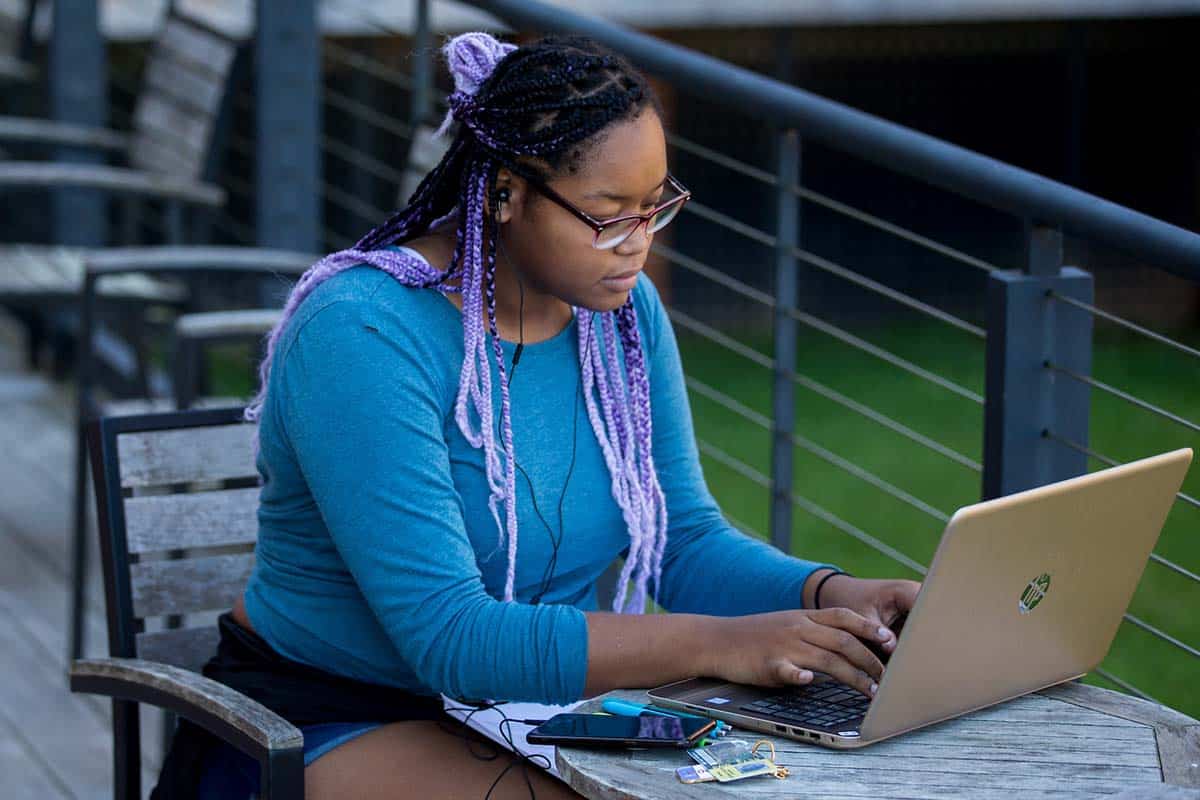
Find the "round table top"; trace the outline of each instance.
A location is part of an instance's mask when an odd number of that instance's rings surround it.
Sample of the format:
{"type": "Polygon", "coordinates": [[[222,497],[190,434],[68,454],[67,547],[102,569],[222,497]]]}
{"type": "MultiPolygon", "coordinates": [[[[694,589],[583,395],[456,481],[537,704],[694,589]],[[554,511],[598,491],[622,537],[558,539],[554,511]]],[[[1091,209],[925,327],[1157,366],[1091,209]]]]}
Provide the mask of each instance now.
{"type": "MultiPolygon", "coordinates": [[[[734,731],[735,738],[774,741],[778,763],[790,770],[787,778],[758,777],[727,784],[681,784],[674,769],[692,763],[683,751],[671,749],[612,751],[558,748],[556,764],[561,775],[577,792],[593,800],[662,800],[685,797],[720,798],[738,796],[808,798],[1003,798],[1018,796],[1092,797],[1102,794],[1137,800],[1200,799],[1200,722],[1168,708],[1097,687],[1071,682],[859,749],[838,751],[749,731],[734,731]]],[[[616,691],[580,706],[581,713],[599,710],[602,699],[615,696],[648,703],[644,691],[616,691]]]]}

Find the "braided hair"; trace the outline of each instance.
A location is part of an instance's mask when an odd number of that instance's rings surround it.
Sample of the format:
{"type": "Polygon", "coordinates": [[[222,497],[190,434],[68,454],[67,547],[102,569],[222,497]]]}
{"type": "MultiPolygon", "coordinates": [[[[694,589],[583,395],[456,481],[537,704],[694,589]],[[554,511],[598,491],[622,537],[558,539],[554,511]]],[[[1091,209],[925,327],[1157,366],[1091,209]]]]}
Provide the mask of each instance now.
{"type": "MultiPolygon", "coordinates": [[[[421,182],[407,205],[348,249],[325,256],[300,277],[286,301],[282,318],[268,336],[266,356],[260,367],[260,392],[245,413],[249,421],[259,420],[277,342],[289,318],[317,285],[340,271],[366,263],[387,272],[404,285],[462,294],[464,357],[455,407],[456,422],[468,442],[484,452],[490,508],[508,557],[504,601],[513,601],[517,541],[515,468],[508,385],[495,311],[497,221],[484,208],[496,209],[496,179],[501,167],[516,162],[545,178],[576,171],[612,124],[637,117],[648,105],[661,113],[647,81],[622,58],[584,37],[548,37],[519,48],[482,33],[467,33],[450,40],[444,49],[456,86],[442,131],[455,129],[453,141],[439,164],[421,182]],[[388,248],[421,235],[457,214],[456,242],[449,266],[441,272],[403,250],[388,248]],[[501,402],[500,441],[496,440],[488,346],[499,370],[501,402]],[[473,426],[470,411],[474,410],[479,428],[473,426]]],[[[603,314],[574,306],[585,407],[612,478],[612,493],[630,533],[630,543],[613,608],[626,614],[643,612],[651,577],[657,594],[666,535],[666,505],[651,456],[651,419],[648,380],[632,294],[621,308],[603,314]],[[626,379],[618,363],[618,346],[623,351],[626,379]]]]}

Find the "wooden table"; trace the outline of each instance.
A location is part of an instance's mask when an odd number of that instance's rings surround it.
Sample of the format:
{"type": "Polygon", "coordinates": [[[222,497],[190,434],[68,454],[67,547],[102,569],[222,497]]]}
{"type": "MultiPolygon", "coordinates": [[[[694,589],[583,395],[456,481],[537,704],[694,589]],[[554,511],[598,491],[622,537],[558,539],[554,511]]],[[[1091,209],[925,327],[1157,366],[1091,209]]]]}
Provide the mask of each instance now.
{"type": "MultiPolygon", "coordinates": [[[[593,800],[667,800],[671,798],[770,797],[881,800],[885,798],[997,798],[1118,796],[1126,800],[1200,799],[1200,722],[1171,709],[1103,689],[1072,683],[1026,696],[994,707],[857,750],[837,751],[735,729],[733,737],[751,740],[768,737],[776,744],[778,763],[789,768],[789,778],[758,777],[727,784],[681,784],[674,775],[675,768],[692,762],[679,750],[607,751],[559,748],[557,758],[559,772],[576,791],[593,800]]],[[[608,694],[646,703],[644,692],[622,691],[608,694]]],[[[601,697],[580,707],[581,713],[599,710],[601,697]]]]}

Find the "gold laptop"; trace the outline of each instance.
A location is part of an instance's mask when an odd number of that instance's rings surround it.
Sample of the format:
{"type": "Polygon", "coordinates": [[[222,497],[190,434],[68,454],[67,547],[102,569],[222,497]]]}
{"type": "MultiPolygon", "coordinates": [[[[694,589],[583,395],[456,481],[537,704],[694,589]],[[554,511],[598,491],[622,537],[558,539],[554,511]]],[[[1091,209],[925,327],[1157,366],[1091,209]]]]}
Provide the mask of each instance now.
{"type": "Polygon", "coordinates": [[[1192,449],[1183,449],[963,508],[949,521],[920,592],[873,700],[823,675],[807,687],[779,690],[695,678],[659,687],[648,693],[655,704],[728,721],[731,725],[836,748],[859,747],[1082,676],[1102,662],[1114,638],[1192,459],[1192,449]]]}

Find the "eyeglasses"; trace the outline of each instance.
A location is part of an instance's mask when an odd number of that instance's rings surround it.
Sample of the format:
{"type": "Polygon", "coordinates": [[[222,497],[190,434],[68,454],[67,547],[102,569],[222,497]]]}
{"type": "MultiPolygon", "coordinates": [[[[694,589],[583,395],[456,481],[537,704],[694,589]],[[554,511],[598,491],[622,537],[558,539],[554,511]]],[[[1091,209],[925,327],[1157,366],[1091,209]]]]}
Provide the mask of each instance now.
{"type": "Polygon", "coordinates": [[[628,239],[644,225],[650,234],[660,230],[673,220],[692,193],[669,173],[666,179],[666,186],[669,197],[645,214],[624,215],[603,220],[598,220],[576,206],[549,187],[545,182],[521,168],[508,163],[507,168],[524,179],[546,197],[591,227],[594,232],[593,247],[602,250],[615,248],[628,239]]]}

